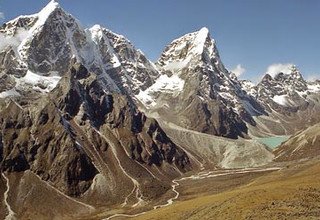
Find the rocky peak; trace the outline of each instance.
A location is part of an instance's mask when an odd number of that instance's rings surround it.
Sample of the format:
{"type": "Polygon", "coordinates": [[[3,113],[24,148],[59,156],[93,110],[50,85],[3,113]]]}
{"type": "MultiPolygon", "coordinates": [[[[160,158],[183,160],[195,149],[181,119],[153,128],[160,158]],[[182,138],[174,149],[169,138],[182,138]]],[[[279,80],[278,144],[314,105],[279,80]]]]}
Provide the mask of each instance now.
{"type": "MultiPolygon", "coordinates": [[[[159,75],[157,70],[153,63],[148,60],[141,51],[135,48],[126,38],[98,25],[94,25],[91,29],[84,29],[76,18],[64,11],[57,2],[52,1],[39,12],[33,15],[23,16],[8,22],[4,26],[0,28],[0,39],[4,38],[3,46],[7,43],[14,42],[10,47],[0,47],[0,71],[8,75],[13,75],[20,80],[12,79],[17,82],[13,94],[20,94],[19,90],[25,90],[34,89],[34,77],[39,78],[35,83],[47,88],[42,82],[44,77],[60,77],[67,73],[72,64],[72,60],[84,64],[88,70],[98,75],[99,81],[106,91],[124,94],[135,94],[151,85],[159,75]],[[18,82],[23,80],[23,86],[18,82]]],[[[49,89],[41,89],[41,91],[51,91],[52,87],[49,89]]],[[[51,78],[44,78],[45,81],[51,81],[51,78]]]]}
{"type": "Polygon", "coordinates": [[[255,114],[260,114],[255,109],[260,109],[259,104],[248,94],[243,89],[235,74],[230,73],[224,66],[220,58],[215,41],[211,38],[207,28],[202,28],[199,31],[187,34],[173,41],[166,47],[157,64],[162,74],[151,87],[146,90],[139,93],[138,97],[148,108],[157,109],[160,115],[164,115],[169,118],[177,118],[173,122],[181,126],[207,133],[235,138],[238,136],[244,136],[247,132],[247,128],[243,120],[249,121],[253,125],[253,120],[248,112],[255,114]],[[226,123],[223,118],[231,118],[226,123]]]}
{"type": "Polygon", "coordinates": [[[59,3],[54,0],[51,1],[38,13],[37,14],[39,21],[42,21],[43,24],[54,12],[58,11],[63,12],[62,8],[60,7],[59,3]]]}
{"type": "Polygon", "coordinates": [[[191,37],[190,41],[189,39],[191,47],[189,51],[188,50],[188,55],[200,55],[204,53],[205,51],[206,44],[210,43],[211,39],[210,36],[209,31],[205,26],[198,31],[193,33],[193,40],[191,37]]]}
{"type": "Polygon", "coordinates": [[[271,107],[272,108],[277,110],[275,111],[291,112],[297,111],[298,107],[302,109],[309,105],[308,94],[313,91],[314,88],[317,89],[317,88],[311,86],[305,81],[297,67],[293,65],[288,69],[278,73],[273,77],[268,74],[266,74],[256,88],[257,95],[257,99],[261,101],[261,103],[268,103],[269,106],[267,108],[271,107]]]}
{"type": "Polygon", "coordinates": [[[305,81],[302,76],[300,72],[295,65],[292,65],[288,73],[285,73],[281,72],[275,75],[274,79],[277,81],[279,81],[283,82],[288,80],[293,81],[301,81],[299,82],[305,81]]]}
{"type": "Polygon", "coordinates": [[[207,28],[202,28],[199,31],[187,34],[175,40],[166,47],[157,64],[163,72],[165,74],[172,75],[176,75],[184,81],[184,87],[183,91],[186,95],[195,94],[205,100],[212,99],[219,99],[229,103],[233,107],[241,103],[238,99],[243,99],[246,95],[242,88],[236,76],[227,70],[224,66],[220,58],[219,53],[214,40],[210,36],[210,34],[207,28]]]}
{"type": "Polygon", "coordinates": [[[222,63],[220,59],[218,51],[216,47],[215,42],[210,36],[209,30],[204,27],[199,30],[199,31],[187,34],[175,40],[166,47],[160,58],[157,63],[162,69],[171,71],[175,72],[175,71],[187,68],[194,69],[198,66],[211,66],[212,71],[216,69],[220,71],[227,72],[222,63]]]}
{"type": "Polygon", "coordinates": [[[272,76],[267,73],[267,74],[264,75],[261,81],[262,82],[269,82],[273,80],[272,76]]]}
{"type": "Polygon", "coordinates": [[[56,11],[58,11],[62,12],[62,10],[58,3],[56,1],[52,0],[39,12],[35,14],[31,15],[23,15],[16,18],[8,22],[3,24],[3,25],[0,29],[0,33],[2,33],[8,36],[12,36],[16,35],[20,28],[24,29],[25,30],[36,29],[42,26],[51,15],[52,14],[56,11]]]}
{"type": "Polygon", "coordinates": [[[281,72],[277,74],[273,77],[268,74],[266,74],[258,85],[259,87],[263,87],[265,89],[275,90],[275,88],[278,88],[279,92],[281,89],[284,93],[284,91],[291,92],[297,91],[302,92],[307,90],[307,82],[305,81],[297,67],[293,65],[288,72],[281,72]]]}
{"type": "MultiPolygon", "coordinates": [[[[9,50],[13,50],[14,54],[12,60],[16,61],[15,69],[24,69],[23,74],[20,74],[20,77],[25,75],[28,70],[38,75],[43,75],[47,76],[52,75],[59,75],[64,73],[69,66],[71,58],[74,54],[78,58],[74,48],[81,47],[85,39],[85,34],[78,22],[69,14],[62,9],[57,2],[51,1],[39,12],[35,14],[26,16],[21,16],[13,20],[8,22],[2,26],[0,31],[4,36],[4,42],[8,44],[11,47],[0,48],[0,50],[4,52],[4,57],[9,50]]],[[[7,69],[12,68],[13,64],[7,69]]],[[[0,63],[0,66],[5,64],[0,63]]]]}
{"type": "Polygon", "coordinates": [[[124,87],[132,93],[137,94],[140,90],[144,90],[152,84],[159,75],[158,71],[153,63],[147,59],[140,49],[135,48],[129,40],[123,36],[115,33],[99,25],[95,25],[89,29],[92,39],[96,45],[95,53],[98,58],[94,60],[93,65],[87,65],[90,69],[94,68],[96,72],[103,70],[100,66],[106,66],[105,71],[117,81],[121,82],[121,85],[117,85],[120,87],[124,87]],[[100,57],[97,55],[100,54],[100,57]]]}

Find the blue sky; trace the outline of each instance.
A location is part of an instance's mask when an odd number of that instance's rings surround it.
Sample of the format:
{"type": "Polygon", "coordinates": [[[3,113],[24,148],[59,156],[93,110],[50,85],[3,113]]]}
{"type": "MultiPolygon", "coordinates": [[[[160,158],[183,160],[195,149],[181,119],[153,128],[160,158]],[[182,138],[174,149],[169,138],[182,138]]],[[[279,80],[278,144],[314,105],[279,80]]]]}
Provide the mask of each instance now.
{"type": "MultiPolygon", "coordinates": [[[[273,70],[279,67],[285,67],[290,63],[296,64],[306,78],[320,78],[320,0],[187,0],[93,0],[89,1],[79,0],[75,1],[67,0],[59,0],[60,5],[67,11],[79,19],[83,26],[89,27],[97,23],[127,37],[136,47],[141,49],[152,60],[156,60],[166,45],[176,38],[186,33],[195,31],[204,26],[208,27],[212,36],[216,41],[223,63],[231,70],[238,66],[238,71],[243,74],[239,78],[247,78],[257,81],[270,65],[277,64],[268,68],[273,70]]],[[[21,14],[30,14],[39,11],[49,1],[39,0],[35,1],[17,0],[0,0],[0,18],[1,22],[9,20],[21,14]]]]}

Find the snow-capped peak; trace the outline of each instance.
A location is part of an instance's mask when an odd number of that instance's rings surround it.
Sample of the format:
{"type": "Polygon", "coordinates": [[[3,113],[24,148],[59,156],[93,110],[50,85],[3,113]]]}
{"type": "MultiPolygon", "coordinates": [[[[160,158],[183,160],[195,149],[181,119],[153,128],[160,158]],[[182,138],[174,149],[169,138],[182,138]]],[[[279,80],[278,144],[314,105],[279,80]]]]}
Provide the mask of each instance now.
{"type": "Polygon", "coordinates": [[[267,72],[262,79],[262,81],[266,82],[267,81],[289,81],[287,80],[296,81],[305,81],[302,76],[300,72],[296,66],[294,65],[293,65],[283,68],[277,72],[275,74],[274,71],[271,73],[267,72]]]}
{"type": "Polygon", "coordinates": [[[203,36],[207,37],[207,36],[209,33],[209,31],[207,27],[202,27],[198,32],[198,34],[203,36]]]}
{"type": "Polygon", "coordinates": [[[45,23],[51,14],[58,9],[61,9],[59,4],[54,0],[53,0],[49,2],[41,11],[34,15],[38,16],[36,17],[38,18],[36,22],[30,30],[29,32],[32,32],[40,27],[42,27],[45,23]]]}
{"type": "Polygon", "coordinates": [[[60,7],[59,3],[54,0],[51,0],[38,14],[39,18],[47,18],[52,12],[58,8],[60,8],[60,7]]]}
{"type": "Polygon", "coordinates": [[[99,31],[104,28],[100,25],[98,24],[93,25],[90,29],[90,30],[96,31],[99,31]]]}
{"type": "Polygon", "coordinates": [[[165,49],[158,61],[158,65],[162,67],[166,70],[174,71],[183,69],[187,67],[192,63],[197,64],[195,63],[200,63],[210,61],[211,58],[218,58],[219,56],[217,50],[215,46],[215,42],[210,36],[208,28],[204,27],[198,31],[186,34],[183,36],[171,42],[165,49]]]}
{"type": "Polygon", "coordinates": [[[209,35],[209,30],[205,27],[201,28],[196,34],[196,36],[194,40],[194,45],[196,45],[196,46],[193,50],[194,53],[197,54],[202,54],[204,47],[205,42],[209,35]]]}
{"type": "Polygon", "coordinates": [[[91,33],[92,37],[95,41],[95,39],[100,39],[103,35],[103,28],[98,24],[96,24],[89,29],[89,30],[91,33]]]}
{"type": "Polygon", "coordinates": [[[266,74],[261,81],[257,86],[258,95],[258,99],[265,101],[267,100],[271,100],[279,105],[284,106],[296,106],[295,102],[302,102],[307,94],[308,87],[307,83],[303,78],[301,74],[295,65],[290,65],[283,68],[277,73],[273,77],[269,74],[266,74]]]}
{"type": "Polygon", "coordinates": [[[288,67],[288,69],[284,71],[282,71],[276,74],[273,78],[274,80],[279,81],[289,81],[287,80],[294,81],[305,81],[302,76],[300,72],[296,66],[295,65],[291,65],[293,66],[288,67]]]}

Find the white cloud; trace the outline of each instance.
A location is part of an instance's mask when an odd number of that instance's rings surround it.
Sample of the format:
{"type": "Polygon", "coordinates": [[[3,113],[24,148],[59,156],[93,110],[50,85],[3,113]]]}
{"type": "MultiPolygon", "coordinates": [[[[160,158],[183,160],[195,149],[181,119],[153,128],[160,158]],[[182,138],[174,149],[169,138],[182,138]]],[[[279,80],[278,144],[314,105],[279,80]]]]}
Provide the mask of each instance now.
{"type": "Polygon", "coordinates": [[[232,70],[230,71],[232,72],[238,77],[244,73],[246,72],[246,69],[244,67],[243,68],[241,64],[239,64],[232,70]]]}
{"type": "Polygon", "coordinates": [[[308,80],[306,81],[311,81],[320,80],[320,74],[308,74],[306,78],[308,80]]]}
{"type": "Polygon", "coordinates": [[[0,19],[4,19],[5,17],[3,12],[0,12],[0,19]]]}
{"type": "Polygon", "coordinates": [[[281,72],[285,74],[290,74],[291,72],[291,67],[295,64],[289,63],[277,63],[270,65],[267,69],[266,73],[267,73],[273,77],[279,73],[281,72]]]}

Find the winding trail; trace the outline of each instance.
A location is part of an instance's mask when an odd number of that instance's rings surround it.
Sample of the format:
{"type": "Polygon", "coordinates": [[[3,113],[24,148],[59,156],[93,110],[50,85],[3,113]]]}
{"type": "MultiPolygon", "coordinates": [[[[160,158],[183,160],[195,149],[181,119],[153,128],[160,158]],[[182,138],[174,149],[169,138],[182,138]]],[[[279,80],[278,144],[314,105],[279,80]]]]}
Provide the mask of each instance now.
{"type": "Polygon", "coordinates": [[[178,199],[178,198],[180,194],[176,189],[176,186],[177,188],[180,184],[179,185],[178,181],[182,180],[180,179],[176,180],[172,180],[172,190],[176,195],[173,197],[167,200],[167,203],[162,205],[157,205],[153,207],[154,210],[160,208],[166,207],[167,206],[172,205],[174,200],[178,199]]]}
{"type": "Polygon", "coordinates": [[[10,190],[10,188],[9,179],[4,175],[6,174],[2,173],[3,178],[6,180],[6,191],[4,193],[4,202],[6,206],[8,211],[8,215],[5,218],[5,220],[14,220],[16,219],[14,211],[12,210],[10,204],[8,202],[8,196],[9,196],[8,194],[10,190]]]}
{"type": "MultiPolygon", "coordinates": [[[[272,167],[268,168],[247,168],[231,170],[224,170],[206,171],[208,172],[202,171],[197,174],[192,175],[187,177],[183,177],[179,179],[176,179],[172,180],[172,190],[175,194],[174,196],[167,200],[167,203],[162,205],[157,205],[153,207],[154,210],[160,208],[161,208],[172,205],[174,201],[178,199],[180,195],[180,193],[175,189],[180,185],[179,181],[192,180],[196,180],[208,178],[212,178],[222,176],[250,173],[262,172],[271,171],[276,171],[282,169],[279,167],[272,167]]],[[[129,215],[131,214],[122,214],[120,213],[112,215],[107,218],[103,219],[105,220],[109,220],[113,218],[120,217],[126,217],[130,218],[135,217],[142,215],[146,213],[146,211],[140,213],[129,215]]]]}
{"type": "Polygon", "coordinates": [[[154,209],[156,209],[168,206],[173,204],[173,200],[179,199],[178,198],[180,194],[176,189],[180,184],[178,183],[181,181],[188,180],[188,179],[192,180],[196,180],[215,177],[231,175],[240,174],[250,173],[255,172],[260,172],[273,171],[281,169],[282,168],[276,167],[272,167],[274,168],[270,168],[258,169],[254,168],[233,170],[219,171],[213,171],[203,172],[203,171],[197,174],[189,176],[190,177],[183,177],[179,179],[176,179],[172,181],[172,191],[176,194],[173,198],[168,199],[166,204],[154,206],[153,210],[154,209]],[[217,172],[222,172],[220,173],[215,173],[217,172]]]}

